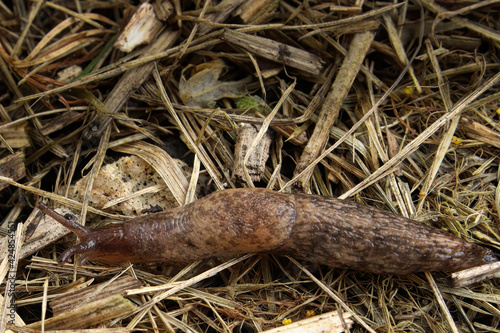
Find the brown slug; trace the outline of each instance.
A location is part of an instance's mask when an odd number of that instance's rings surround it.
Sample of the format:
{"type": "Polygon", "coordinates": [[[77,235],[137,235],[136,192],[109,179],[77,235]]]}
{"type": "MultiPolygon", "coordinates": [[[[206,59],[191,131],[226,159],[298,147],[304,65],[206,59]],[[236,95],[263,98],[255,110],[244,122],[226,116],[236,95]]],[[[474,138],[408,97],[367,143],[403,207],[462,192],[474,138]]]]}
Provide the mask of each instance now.
{"type": "Polygon", "coordinates": [[[399,274],[428,271],[456,271],[498,260],[490,250],[463,240],[439,229],[381,210],[354,202],[323,196],[299,194],[286,194],[264,189],[254,188],[250,189],[231,189],[215,192],[193,203],[169,210],[135,218],[125,223],[111,225],[96,229],[90,229],[67,219],[40,203],[39,208],[75,233],[80,239],[81,243],[65,250],[59,258],[59,262],[71,262],[73,254],[82,254],[81,262],[92,260],[110,264],[125,262],[183,264],[212,257],[231,257],[246,253],[268,253],[285,254],[312,262],[337,267],[343,267],[365,272],[399,274]]]}

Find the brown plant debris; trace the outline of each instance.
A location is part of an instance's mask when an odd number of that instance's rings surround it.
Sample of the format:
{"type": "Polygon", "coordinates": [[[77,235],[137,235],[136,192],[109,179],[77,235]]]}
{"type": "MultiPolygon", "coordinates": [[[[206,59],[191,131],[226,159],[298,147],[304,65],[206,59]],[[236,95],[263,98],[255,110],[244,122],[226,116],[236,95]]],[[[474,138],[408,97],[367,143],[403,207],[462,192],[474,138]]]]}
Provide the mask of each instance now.
{"type": "MultiPolygon", "coordinates": [[[[0,159],[0,175],[10,178],[14,180],[18,180],[24,178],[26,175],[26,171],[24,161],[24,156],[21,150],[17,150],[15,154],[8,155],[0,159]]],[[[9,184],[0,182],[0,191],[10,185],[9,184]]]]}
{"type": "Polygon", "coordinates": [[[117,318],[128,315],[134,311],[135,309],[134,305],[128,300],[119,295],[113,295],[81,306],[54,316],[42,322],[37,322],[27,325],[27,328],[37,329],[41,329],[42,326],[48,329],[69,329],[82,327],[87,327],[97,325],[108,320],[117,318]]]}
{"type": "Polygon", "coordinates": [[[136,10],[130,20],[117,39],[114,45],[117,48],[121,51],[129,53],[134,50],[137,46],[145,44],[150,44],[155,38],[158,32],[162,29],[163,25],[161,21],[157,17],[153,5],[145,2],[140,5],[136,10]]]}
{"type": "Polygon", "coordinates": [[[259,182],[264,175],[266,162],[269,156],[269,150],[272,137],[270,132],[266,132],[265,136],[258,143],[252,151],[249,150],[260,128],[250,124],[242,123],[238,129],[235,145],[235,163],[233,171],[233,178],[243,182],[245,181],[247,172],[252,182],[259,182]]]}
{"type": "Polygon", "coordinates": [[[120,295],[128,289],[138,288],[142,285],[138,280],[133,278],[130,276],[125,276],[102,283],[94,285],[93,286],[58,296],[52,300],[49,304],[55,316],[95,301],[101,300],[114,295],[120,295]]]}
{"type": "Polygon", "coordinates": [[[310,323],[320,324],[335,318],[338,332],[494,332],[500,330],[498,264],[490,264],[451,274],[445,272],[388,276],[313,265],[287,257],[251,254],[225,261],[217,258],[179,268],[164,264],[109,266],[96,262],[58,265],[56,257],[79,240],[61,225],[35,208],[38,201],[90,227],[126,222],[129,218],[189,203],[213,191],[244,186],[266,187],[278,191],[303,191],[357,201],[418,220],[500,253],[500,31],[500,2],[496,0],[321,1],[267,0],[163,0],[144,2],[71,0],[48,1],[0,1],[0,331],[27,332],[58,330],[100,332],[219,332],[308,331],[310,323]]]}

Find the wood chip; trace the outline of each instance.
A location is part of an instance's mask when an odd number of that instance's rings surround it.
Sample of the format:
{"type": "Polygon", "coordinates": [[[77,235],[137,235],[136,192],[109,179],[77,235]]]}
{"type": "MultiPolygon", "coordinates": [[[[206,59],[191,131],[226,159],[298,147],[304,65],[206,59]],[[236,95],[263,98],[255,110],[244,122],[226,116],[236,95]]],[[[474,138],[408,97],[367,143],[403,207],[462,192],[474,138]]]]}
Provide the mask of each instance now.
{"type": "Polygon", "coordinates": [[[137,46],[145,44],[150,44],[155,38],[157,34],[163,26],[163,22],[158,19],[151,4],[144,2],[138,8],[118,38],[115,43],[115,47],[122,51],[128,53],[135,49],[137,46]]]}
{"type": "Polygon", "coordinates": [[[259,131],[259,127],[255,125],[242,123],[239,127],[235,147],[235,159],[233,173],[233,179],[243,182],[246,178],[245,173],[245,167],[253,182],[259,182],[264,174],[266,162],[269,156],[269,150],[272,136],[271,133],[267,132],[255,148],[250,154],[247,162],[244,166],[244,160],[248,152],[248,150],[259,131]]]}

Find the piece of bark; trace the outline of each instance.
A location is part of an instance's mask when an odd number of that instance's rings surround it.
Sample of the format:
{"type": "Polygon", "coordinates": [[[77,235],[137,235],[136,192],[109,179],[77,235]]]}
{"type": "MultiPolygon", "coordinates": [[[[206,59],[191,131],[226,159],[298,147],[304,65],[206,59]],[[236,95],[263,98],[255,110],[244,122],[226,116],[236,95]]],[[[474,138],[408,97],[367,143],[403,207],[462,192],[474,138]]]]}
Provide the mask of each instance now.
{"type": "Polygon", "coordinates": [[[266,162],[269,156],[269,150],[272,138],[269,132],[266,133],[255,148],[251,153],[245,165],[244,160],[249,148],[252,144],[253,141],[259,132],[260,126],[250,124],[242,123],[238,129],[235,148],[235,160],[233,172],[233,179],[243,182],[245,181],[245,168],[246,168],[250,177],[253,182],[258,182],[264,174],[266,162]]]}
{"type": "MultiPolygon", "coordinates": [[[[17,153],[8,155],[0,160],[0,175],[6,177],[10,178],[16,181],[26,176],[24,160],[24,154],[21,152],[15,152],[17,153]]],[[[0,191],[10,185],[6,183],[0,182],[0,191]]]]}
{"type": "Polygon", "coordinates": [[[151,4],[144,2],[137,9],[124,29],[119,36],[114,45],[114,47],[119,49],[120,51],[128,53],[135,49],[138,45],[150,44],[160,30],[164,26],[163,22],[158,19],[151,4]]]}
{"type": "Polygon", "coordinates": [[[311,53],[295,47],[270,39],[229,30],[224,32],[223,39],[229,43],[241,47],[258,56],[298,69],[313,75],[320,75],[323,71],[322,60],[317,56],[311,53]]]}
{"type": "MultiPolygon", "coordinates": [[[[330,130],[333,125],[337,120],[342,103],[349,91],[359,71],[366,54],[374,38],[374,33],[370,31],[355,35],[350,45],[348,53],[343,62],[327,96],[321,107],[319,116],[312,135],[299,160],[296,168],[294,174],[296,176],[309,167],[320,154],[325,147],[329,138],[330,130]]],[[[309,186],[309,181],[312,175],[314,169],[312,168],[301,176],[294,185],[294,187],[307,193],[309,186]]]]}
{"type": "MultiPolygon", "coordinates": [[[[115,113],[122,109],[128,100],[131,94],[141,86],[143,82],[148,79],[154,68],[154,61],[141,66],[128,70],[121,78],[104,102],[104,104],[110,113],[115,113]]],[[[151,56],[167,49],[174,43],[180,34],[180,32],[169,29],[159,35],[152,44],[145,48],[139,59],[151,56]]],[[[112,119],[110,115],[101,114],[88,128],[84,135],[84,139],[91,140],[100,139],[110,124],[112,119]]]]}
{"type": "Polygon", "coordinates": [[[81,307],[89,303],[105,299],[105,298],[118,295],[123,295],[126,290],[138,288],[142,286],[140,281],[130,276],[123,276],[111,282],[106,282],[98,284],[73,292],[65,294],[53,299],[49,304],[53,311],[54,316],[58,316],[65,312],[81,307]]]}

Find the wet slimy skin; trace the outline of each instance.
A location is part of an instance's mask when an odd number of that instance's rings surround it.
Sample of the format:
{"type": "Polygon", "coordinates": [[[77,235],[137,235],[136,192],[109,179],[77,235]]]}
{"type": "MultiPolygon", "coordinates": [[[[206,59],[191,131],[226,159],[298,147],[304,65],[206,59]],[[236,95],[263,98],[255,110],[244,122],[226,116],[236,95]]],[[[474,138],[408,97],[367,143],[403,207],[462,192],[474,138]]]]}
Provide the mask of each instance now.
{"type": "Polygon", "coordinates": [[[246,253],[270,253],[283,254],[334,267],[343,267],[365,272],[399,274],[429,271],[444,271],[453,272],[498,260],[490,250],[463,240],[439,229],[425,225],[392,213],[357,203],[324,196],[297,194],[286,194],[265,189],[232,189],[215,192],[193,203],[166,211],[139,217],[122,224],[116,224],[96,229],[90,229],[67,219],[39,203],[41,210],[61,223],[77,235],[82,243],[65,250],[59,258],[59,262],[71,262],[74,254],[82,254],[81,261],[93,260],[110,264],[126,262],[137,263],[161,263],[181,265],[212,257],[232,257],[246,253]]]}

